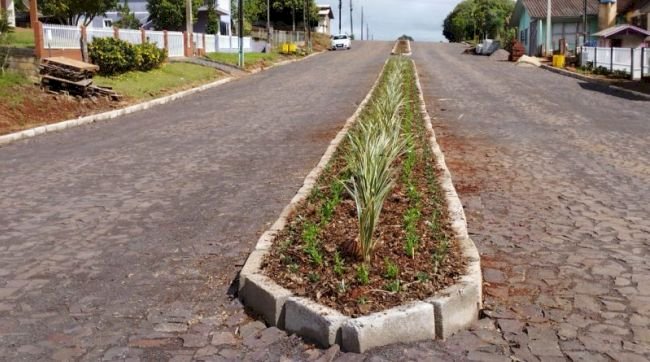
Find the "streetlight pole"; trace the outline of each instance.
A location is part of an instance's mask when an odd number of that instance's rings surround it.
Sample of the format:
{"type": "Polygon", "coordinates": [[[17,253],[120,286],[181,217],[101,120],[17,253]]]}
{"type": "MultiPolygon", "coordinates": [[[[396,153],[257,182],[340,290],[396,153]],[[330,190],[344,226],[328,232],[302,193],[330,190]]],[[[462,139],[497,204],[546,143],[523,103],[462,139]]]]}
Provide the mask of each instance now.
{"type": "Polygon", "coordinates": [[[270,17],[270,0],[267,0],[267,25],[267,46],[269,50],[272,48],[271,40],[271,36],[270,17]]]}
{"type": "Polygon", "coordinates": [[[244,60],[243,41],[244,21],[244,17],[243,0],[238,0],[238,8],[239,12],[238,17],[238,31],[239,49],[238,64],[240,68],[244,68],[244,60]]]}
{"type": "Polygon", "coordinates": [[[339,26],[338,33],[341,34],[342,30],[342,0],[339,0],[339,26]]]}
{"type": "Polygon", "coordinates": [[[350,0],[350,34],[353,38],[354,36],[353,19],[353,0],[350,0]]]}
{"type": "Polygon", "coordinates": [[[552,56],[553,52],[552,43],[552,20],[551,22],[552,14],[552,2],[551,0],[547,0],[547,14],[546,25],[547,29],[546,34],[546,50],[547,56],[552,56]]]}
{"type": "Polygon", "coordinates": [[[187,43],[189,48],[190,48],[191,53],[186,51],[187,55],[194,56],[193,31],[192,6],[192,0],[185,0],[186,10],[186,32],[188,39],[187,43]]]}

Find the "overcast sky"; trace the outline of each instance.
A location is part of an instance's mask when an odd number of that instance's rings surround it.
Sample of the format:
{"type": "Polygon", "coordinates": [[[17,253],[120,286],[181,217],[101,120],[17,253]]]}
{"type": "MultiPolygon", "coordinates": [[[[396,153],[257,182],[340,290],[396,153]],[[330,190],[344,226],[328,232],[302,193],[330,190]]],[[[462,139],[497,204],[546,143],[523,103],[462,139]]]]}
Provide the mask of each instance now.
{"type": "MultiPolygon", "coordinates": [[[[411,35],[417,41],[437,41],[444,40],[442,29],[444,19],[460,0],[353,0],[354,16],[355,35],[360,36],[360,27],[361,5],[364,9],[364,15],[370,27],[370,34],[374,34],[375,40],[393,40],[403,34],[411,35]]],[[[339,0],[315,0],[319,4],[328,4],[332,6],[335,18],[332,22],[332,33],[338,33],[339,14],[338,7],[339,0]]],[[[342,32],[350,33],[350,0],[343,0],[342,32]]]]}

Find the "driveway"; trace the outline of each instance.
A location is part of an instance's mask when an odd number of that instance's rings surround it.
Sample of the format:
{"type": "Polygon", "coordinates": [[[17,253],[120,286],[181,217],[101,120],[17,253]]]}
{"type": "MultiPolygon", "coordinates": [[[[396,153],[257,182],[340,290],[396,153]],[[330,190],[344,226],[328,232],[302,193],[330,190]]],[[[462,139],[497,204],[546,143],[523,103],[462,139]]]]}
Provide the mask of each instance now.
{"type": "Polygon", "coordinates": [[[434,125],[467,213],[470,232],[482,255],[485,283],[485,318],[470,332],[461,333],[450,340],[445,348],[459,359],[498,360],[513,356],[525,361],[570,359],[574,361],[643,361],[650,357],[650,102],[540,69],[524,68],[482,57],[461,54],[463,49],[458,45],[414,43],[414,56],[422,76],[429,110],[434,118],[434,125]]]}
{"type": "Polygon", "coordinates": [[[192,357],[216,359],[260,359],[272,342],[279,346],[267,353],[278,355],[295,347],[298,354],[303,352],[299,340],[252,322],[236,299],[230,297],[229,287],[257,239],[299,189],[305,176],[317,163],[330,142],[370,89],[391,49],[392,43],[356,44],[352,51],[323,54],[298,63],[280,67],[156,108],[109,121],[42,136],[0,148],[0,352],[0,361],[53,359],[58,360],[184,360],[192,357]]]}

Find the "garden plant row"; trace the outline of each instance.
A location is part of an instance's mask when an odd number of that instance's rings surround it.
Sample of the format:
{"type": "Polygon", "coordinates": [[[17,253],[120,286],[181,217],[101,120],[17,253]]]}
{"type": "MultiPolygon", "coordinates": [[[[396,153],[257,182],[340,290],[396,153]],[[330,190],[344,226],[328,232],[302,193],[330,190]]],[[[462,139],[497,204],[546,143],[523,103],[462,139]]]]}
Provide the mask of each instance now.
{"type": "MultiPolygon", "coordinates": [[[[446,333],[434,323],[434,303],[422,302],[460,281],[467,268],[467,262],[449,216],[446,196],[439,179],[441,173],[430,143],[432,134],[424,119],[414,64],[409,58],[397,56],[388,61],[370,100],[337,148],[307,195],[291,211],[281,229],[265,235],[262,249],[253,253],[243,270],[240,282],[240,296],[249,307],[263,315],[267,321],[325,346],[338,342],[346,350],[359,352],[376,345],[435,337],[437,328],[442,339],[446,333]],[[402,323],[403,335],[387,335],[384,327],[372,325],[404,321],[410,318],[413,323],[402,323]],[[254,263],[262,271],[252,277],[254,263]],[[390,309],[399,310],[394,314],[381,314],[390,309]],[[265,285],[273,290],[264,293],[265,285]],[[380,314],[389,319],[374,318],[380,314]]],[[[394,325],[392,333],[399,334],[400,328],[394,325]]],[[[471,310],[476,311],[476,302],[472,302],[471,310]]]]}

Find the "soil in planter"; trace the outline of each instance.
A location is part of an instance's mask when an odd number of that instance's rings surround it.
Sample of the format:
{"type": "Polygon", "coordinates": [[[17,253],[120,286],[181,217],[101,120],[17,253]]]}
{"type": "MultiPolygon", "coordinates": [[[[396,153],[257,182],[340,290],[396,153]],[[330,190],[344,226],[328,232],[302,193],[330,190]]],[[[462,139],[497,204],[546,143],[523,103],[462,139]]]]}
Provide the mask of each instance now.
{"type": "Polygon", "coordinates": [[[408,45],[408,41],[404,39],[399,39],[398,42],[396,52],[398,54],[407,54],[409,51],[408,45]]]}
{"type": "MultiPolygon", "coordinates": [[[[384,205],[375,233],[378,243],[370,263],[366,265],[356,258],[350,247],[358,236],[356,205],[342,185],[341,180],[348,180],[345,157],[348,150],[347,140],[342,142],[310,195],[290,217],[287,227],[275,239],[272,249],[263,264],[264,273],[297,295],[306,297],[338,310],[349,316],[356,317],[400,305],[413,300],[421,300],[432,296],[438,291],[454,283],[465,270],[465,262],[449,225],[444,198],[440,189],[435,160],[429,144],[429,137],[419,110],[419,99],[414,80],[413,66],[410,60],[403,72],[403,87],[407,102],[402,110],[404,137],[411,136],[411,156],[407,151],[395,164],[397,175],[396,184],[384,205]],[[407,239],[411,240],[414,253],[407,252],[407,239]]],[[[379,86],[385,85],[385,75],[379,86]]]]}

